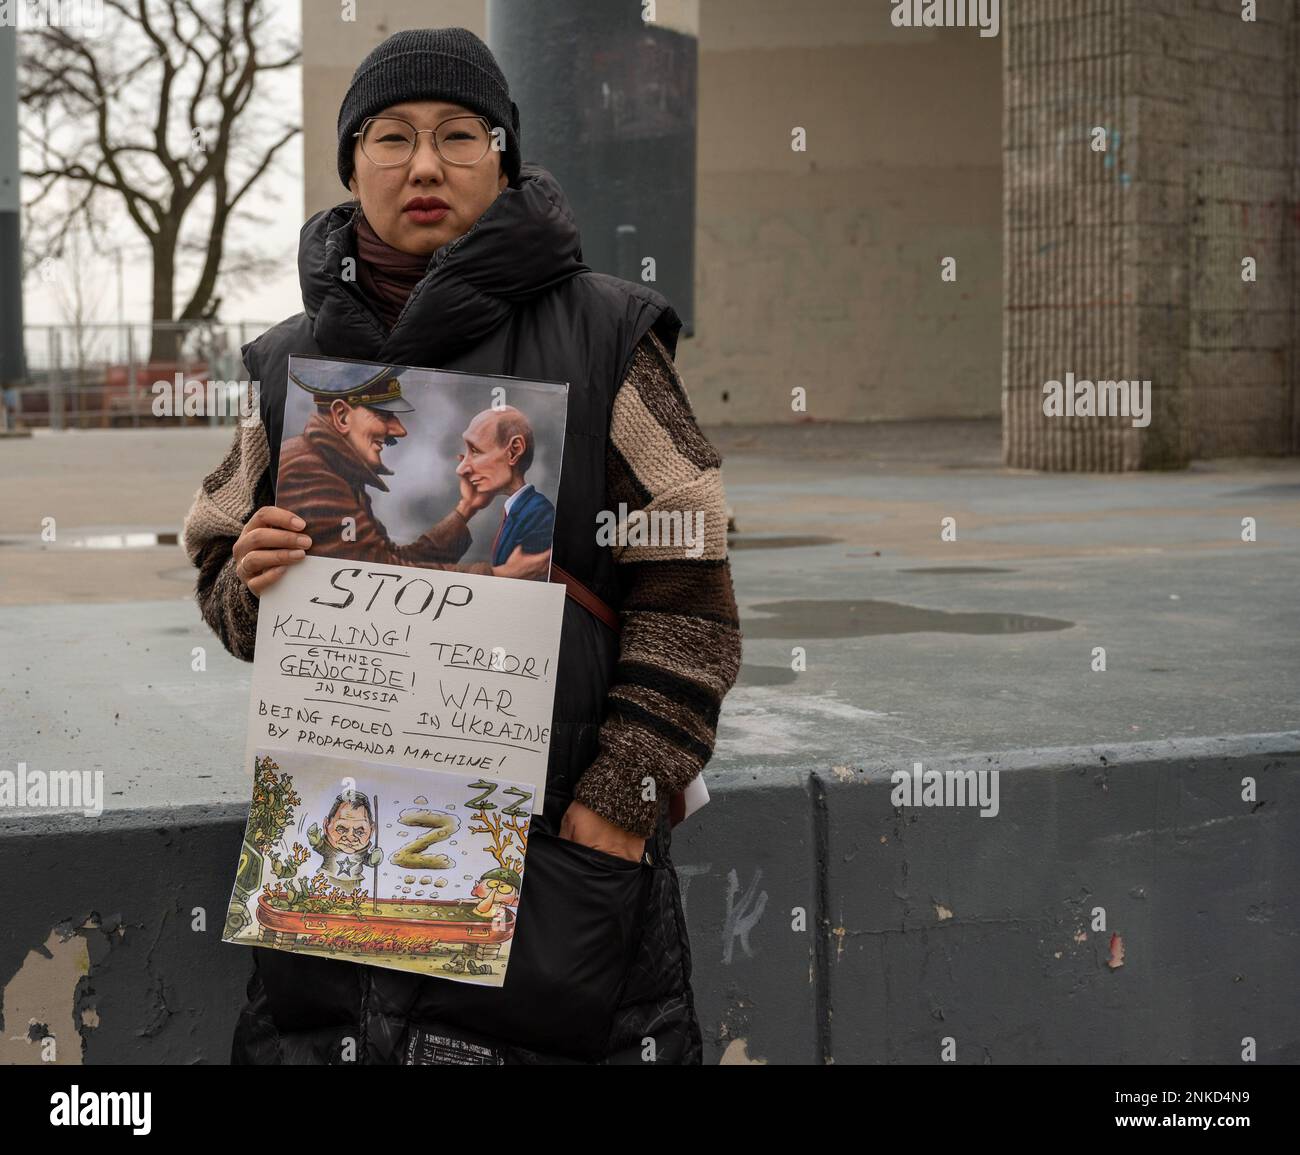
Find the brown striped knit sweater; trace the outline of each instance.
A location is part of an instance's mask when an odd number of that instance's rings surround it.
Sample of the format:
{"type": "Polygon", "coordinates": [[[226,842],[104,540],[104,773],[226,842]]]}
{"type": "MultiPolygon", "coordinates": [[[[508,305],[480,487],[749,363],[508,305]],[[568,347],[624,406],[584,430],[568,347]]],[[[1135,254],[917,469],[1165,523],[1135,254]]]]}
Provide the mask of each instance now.
{"type": "MultiPolygon", "coordinates": [[[[622,592],[620,654],[599,739],[599,755],[578,781],[574,797],[616,825],[646,837],[652,835],[661,803],[695,777],[712,755],[721,702],[740,672],[741,638],[726,546],[726,516],[719,455],[698,428],[683,385],[669,352],[651,331],[638,344],[615,399],[606,456],[607,508],[617,514],[624,503],[629,527],[658,513],[660,530],[674,514],[691,531],[703,528],[698,543],[664,542],[662,533],[619,538],[613,546],[622,592]]],[[[233,573],[232,546],[255,509],[272,501],[268,446],[263,424],[241,424],[226,458],[202,483],[184,523],[183,545],[199,572],[196,593],[202,616],[234,657],[253,660],[259,601],[233,573]]]]}

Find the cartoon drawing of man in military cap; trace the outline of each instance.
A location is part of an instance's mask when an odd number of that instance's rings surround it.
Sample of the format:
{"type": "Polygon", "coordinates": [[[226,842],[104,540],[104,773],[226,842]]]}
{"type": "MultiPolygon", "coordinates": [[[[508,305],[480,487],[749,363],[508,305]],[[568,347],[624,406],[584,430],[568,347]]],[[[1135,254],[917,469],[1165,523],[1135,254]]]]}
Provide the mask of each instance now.
{"type": "Polygon", "coordinates": [[[471,543],[468,520],[491,501],[494,494],[477,492],[464,476],[459,478],[460,497],[454,509],[411,544],[394,543],[373,509],[369,488],[389,492],[383,477],[394,473],[382,460],[383,450],[408,434],[399,416],[415,410],[404,398],[397,374],[392,368],[355,362],[312,363],[310,383],[291,372],[291,380],[312,395],[316,406],[301,435],[283,441],[275,505],[298,515],[307,523],[305,532],[312,540],[311,553],[379,563],[418,566],[519,578],[545,577],[550,551],[529,555],[519,548],[505,561],[457,564],[471,543]]]}

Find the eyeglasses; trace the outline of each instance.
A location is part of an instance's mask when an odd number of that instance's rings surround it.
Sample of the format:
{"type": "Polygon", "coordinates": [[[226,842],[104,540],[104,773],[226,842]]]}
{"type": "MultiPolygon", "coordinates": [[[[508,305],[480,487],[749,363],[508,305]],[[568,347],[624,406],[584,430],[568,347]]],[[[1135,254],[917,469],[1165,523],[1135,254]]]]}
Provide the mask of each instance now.
{"type": "Polygon", "coordinates": [[[360,138],[362,153],[377,167],[392,167],[408,163],[415,154],[419,136],[423,132],[431,133],[437,154],[450,165],[472,166],[482,160],[490,148],[490,124],[484,117],[463,115],[444,120],[432,129],[419,129],[404,119],[393,117],[368,117],[353,137],[360,138]]]}

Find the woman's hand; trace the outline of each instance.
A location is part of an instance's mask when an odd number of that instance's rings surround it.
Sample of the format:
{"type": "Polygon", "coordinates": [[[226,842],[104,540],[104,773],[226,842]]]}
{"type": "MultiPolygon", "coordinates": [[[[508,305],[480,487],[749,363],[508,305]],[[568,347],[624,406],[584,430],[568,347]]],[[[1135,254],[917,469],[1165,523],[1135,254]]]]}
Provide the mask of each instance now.
{"type": "Polygon", "coordinates": [[[286,510],[273,506],[258,507],[244,527],[232,550],[235,561],[235,573],[252,594],[258,597],[282,576],[287,567],[301,561],[311,544],[311,537],[295,531],[303,530],[306,524],[301,518],[286,510]]]}
{"type": "Polygon", "coordinates": [[[644,853],[646,839],[610,822],[583,804],[575,800],[567,808],[562,818],[559,833],[559,837],[639,863],[644,853]]]}
{"type": "Polygon", "coordinates": [[[533,580],[541,580],[547,575],[551,554],[550,549],[534,554],[525,554],[522,546],[517,546],[505,563],[491,568],[494,576],[533,580]]]}

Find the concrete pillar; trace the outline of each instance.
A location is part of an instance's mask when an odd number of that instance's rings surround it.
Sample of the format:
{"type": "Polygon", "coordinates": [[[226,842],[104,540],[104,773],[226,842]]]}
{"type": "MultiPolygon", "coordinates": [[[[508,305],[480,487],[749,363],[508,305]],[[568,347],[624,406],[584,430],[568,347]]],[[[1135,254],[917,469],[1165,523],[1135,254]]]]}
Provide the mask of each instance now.
{"type": "Polygon", "coordinates": [[[1295,452],[1293,354],[1295,340],[1296,0],[1261,5],[1256,22],[1242,21],[1240,5],[1208,0],[1046,0],[1004,6],[1004,249],[1003,456],[1008,466],[1054,470],[1100,471],[1183,467],[1192,456],[1295,452]],[[1075,379],[1151,380],[1151,423],[1135,428],[1130,416],[1045,416],[1043,383],[1075,379]],[[1257,261],[1257,281],[1243,282],[1241,261],[1250,256],[1257,261]],[[1105,129],[1106,152],[1091,148],[1095,129],[1105,129]]]}
{"type": "Polygon", "coordinates": [[[643,20],[643,5],[602,0],[564,0],[540,5],[531,0],[488,0],[487,41],[507,77],[521,113],[522,155],[548,168],[562,185],[581,229],[584,259],[593,269],[654,287],[672,302],[683,321],[686,337],[693,333],[698,4],[693,0],[659,0],[651,20],[643,20]]]}
{"type": "Polygon", "coordinates": [[[0,26],[0,388],[24,380],[26,375],[23,342],[23,294],[20,225],[20,184],[17,97],[17,28],[11,25],[0,26]]]}
{"type": "Polygon", "coordinates": [[[1188,213],[1189,299],[1188,415],[1194,457],[1300,452],[1294,424],[1297,267],[1297,144],[1300,5],[1294,0],[1257,3],[1257,22],[1242,22],[1239,4],[1201,2],[1178,47],[1178,57],[1190,61],[1185,92],[1190,120],[1186,167],[1188,213]],[[1255,281],[1243,281],[1242,260],[1255,260],[1255,281]]]}

